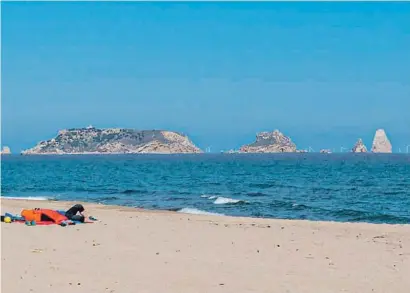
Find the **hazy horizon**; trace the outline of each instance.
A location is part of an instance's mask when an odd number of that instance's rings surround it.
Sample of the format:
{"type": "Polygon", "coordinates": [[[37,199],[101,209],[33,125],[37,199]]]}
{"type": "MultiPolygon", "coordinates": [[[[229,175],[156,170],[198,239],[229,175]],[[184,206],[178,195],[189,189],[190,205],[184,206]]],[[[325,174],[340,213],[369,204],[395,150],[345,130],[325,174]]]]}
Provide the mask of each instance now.
{"type": "Polygon", "coordinates": [[[60,129],[85,127],[91,124],[98,128],[120,127],[142,129],[165,129],[185,133],[202,149],[211,146],[212,151],[227,150],[253,142],[257,132],[279,130],[292,139],[300,150],[310,147],[316,150],[351,148],[361,137],[369,150],[376,129],[384,128],[396,152],[410,144],[410,83],[408,71],[410,67],[410,3],[310,2],[208,3],[78,2],[2,2],[2,121],[1,132],[2,146],[9,146],[13,153],[32,147],[40,141],[51,139],[60,129]]]}
{"type": "MultiPolygon", "coordinates": [[[[362,139],[369,152],[371,151],[374,136],[368,144],[361,136],[351,145],[347,146],[343,145],[335,147],[330,148],[326,148],[320,147],[322,148],[315,149],[310,145],[306,147],[301,147],[297,145],[297,150],[305,150],[313,152],[318,152],[323,149],[329,149],[334,152],[340,153],[345,152],[350,152],[353,147],[355,143],[357,143],[359,139],[362,139]]],[[[211,144],[207,146],[198,146],[205,152],[209,146],[211,153],[218,153],[221,151],[226,151],[234,149],[239,149],[239,147],[233,147],[225,149],[213,149],[211,144]]],[[[393,145],[392,153],[397,153],[408,153],[410,149],[410,145],[405,145],[404,148],[396,147],[393,145]]],[[[256,133],[254,139],[240,144],[239,146],[252,143],[256,140],[256,133]]],[[[93,125],[89,125],[87,126],[79,127],[73,129],[78,129],[90,127],[98,128],[93,125]]],[[[13,154],[17,154],[24,150],[24,149],[18,149],[17,151],[13,150],[12,151],[13,154]]],[[[55,136],[44,139],[39,140],[38,142],[45,140],[49,140],[56,137],[58,133],[56,133],[55,136]]],[[[183,133],[182,134],[186,135],[191,139],[193,138],[189,134],[183,133]]],[[[146,129],[149,130],[167,130],[165,129],[146,129]]],[[[387,137],[391,141],[390,137],[388,133],[386,133],[387,137]]],[[[2,147],[6,146],[9,147],[9,145],[2,144],[2,147]]],[[[33,145],[25,149],[35,147],[33,145]]],[[[285,132],[284,135],[289,136],[285,132]]],[[[294,143],[295,141],[291,137],[291,138],[294,143]]],[[[101,128],[99,129],[108,129],[106,128],[101,128]]],[[[193,142],[195,145],[196,143],[194,140],[193,142]]],[[[134,129],[137,130],[143,130],[141,129],[134,129]]]]}

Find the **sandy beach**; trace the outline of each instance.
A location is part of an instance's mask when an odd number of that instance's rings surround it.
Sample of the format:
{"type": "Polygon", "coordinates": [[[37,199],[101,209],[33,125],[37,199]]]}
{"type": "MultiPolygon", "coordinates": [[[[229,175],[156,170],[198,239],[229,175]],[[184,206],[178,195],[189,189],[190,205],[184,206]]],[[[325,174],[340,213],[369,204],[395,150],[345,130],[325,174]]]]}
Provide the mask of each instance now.
{"type": "MultiPolygon", "coordinates": [[[[387,225],[336,223],[191,215],[171,212],[144,211],[130,208],[89,204],[84,204],[88,212],[101,221],[93,223],[62,227],[56,225],[31,227],[16,223],[1,223],[2,253],[2,292],[16,293],[33,292],[49,293],[82,292],[142,292],[156,293],[161,292],[270,292],[324,293],[337,292],[377,292],[408,293],[410,286],[410,225],[387,225]]],[[[21,209],[37,207],[63,209],[69,207],[73,203],[38,201],[12,200],[1,199],[2,212],[20,213],[21,209]]]]}

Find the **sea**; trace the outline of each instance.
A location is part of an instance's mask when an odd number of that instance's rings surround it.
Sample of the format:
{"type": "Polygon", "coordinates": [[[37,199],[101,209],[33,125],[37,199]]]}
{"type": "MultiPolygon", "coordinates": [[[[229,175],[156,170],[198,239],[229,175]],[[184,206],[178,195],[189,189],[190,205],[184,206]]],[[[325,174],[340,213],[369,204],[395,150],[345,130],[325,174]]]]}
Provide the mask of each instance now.
{"type": "Polygon", "coordinates": [[[410,224],[410,155],[402,154],[354,154],[350,153],[330,154],[296,153],[284,154],[213,154],[159,155],[92,155],[24,156],[14,155],[1,157],[1,197],[40,200],[75,201],[127,206],[147,209],[166,210],[184,213],[267,218],[318,220],[325,221],[410,224]]]}

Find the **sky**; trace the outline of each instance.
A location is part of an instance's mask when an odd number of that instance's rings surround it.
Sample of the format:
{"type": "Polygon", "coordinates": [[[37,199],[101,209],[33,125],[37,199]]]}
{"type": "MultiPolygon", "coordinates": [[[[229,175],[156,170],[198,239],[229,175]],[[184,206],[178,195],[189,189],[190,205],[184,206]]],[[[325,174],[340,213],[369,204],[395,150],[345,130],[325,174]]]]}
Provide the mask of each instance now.
{"type": "Polygon", "coordinates": [[[290,137],[300,149],[349,148],[361,137],[369,148],[376,128],[384,128],[392,142],[395,151],[410,144],[410,3],[316,2],[305,3],[279,2],[240,3],[226,2],[181,3],[111,2],[36,2],[1,2],[1,78],[2,86],[1,115],[2,145],[10,146],[13,153],[31,147],[41,140],[51,139],[61,129],[92,125],[99,128],[118,127],[142,129],[165,129],[183,132],[202,148],[211,147],[212,151],[226,150],[253,142],[257,132],[278,129],[290,137]]]}

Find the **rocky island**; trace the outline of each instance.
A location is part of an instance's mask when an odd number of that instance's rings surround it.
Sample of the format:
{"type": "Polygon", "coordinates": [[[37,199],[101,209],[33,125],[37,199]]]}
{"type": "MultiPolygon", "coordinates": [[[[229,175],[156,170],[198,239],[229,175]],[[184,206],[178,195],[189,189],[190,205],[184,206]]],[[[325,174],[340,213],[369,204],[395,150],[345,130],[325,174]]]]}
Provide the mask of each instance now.
{"type": "Polygon", "coordinates": [[[9,147],[5,146],[1,149],[0,154],[3,155],[10,155],[11,153],[11,151],[9,147]]]}
{"type": "Polygon", "coordinates": [[[257,134],[256,139],[254,143],[242,146],[239,151],[241,153],[268,153],[291,152],[296,152],[296,145],[292,142],[290,138],[286,136],[278,130],[271,132],[261,132],[257,134]]]}
{"type": "Polygon", "coordinates": [[[333,152],[329,149],[322,149],[321,148],[320,153],[325,154],[330,154],[333,152]]]}
{"type": "Polygon", "coordinates": [[[177,132],[158,130],[141,130],[114,128],[98,129],[91,126],[86,128],[76,128],[59,131],[56,137],[46,141],[42,141],[32,148],[22,152],[23,155],[60,154],[110,154],[143,153],[159,153],[163,154],[180,153],[203,153],[200,149],[192,143],[188,137],[182,134],[177,132]]]}
{"type": "Polygon", "coordinates": [[[359,139],[356,143],[352,149],[352,152],[355,153],[366,153],[367,151],[367,149],[362,140],[363,139],[359,139]]]}
{"type": "Polygon", "coordinates": [[[392,153],[392,146],[384,130],[385,129],[378,129],[375,134],[372,146],[372,152],[375,153],[392,153]]]}

